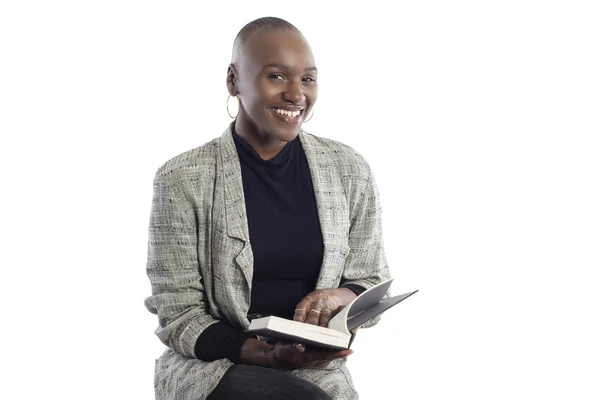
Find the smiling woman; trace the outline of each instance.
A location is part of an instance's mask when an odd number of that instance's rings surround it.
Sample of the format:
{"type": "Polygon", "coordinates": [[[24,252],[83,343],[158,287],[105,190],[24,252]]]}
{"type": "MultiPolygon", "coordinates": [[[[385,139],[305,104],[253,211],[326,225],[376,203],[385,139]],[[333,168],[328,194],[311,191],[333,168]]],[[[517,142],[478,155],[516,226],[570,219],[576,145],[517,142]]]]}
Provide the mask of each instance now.
{"type": "MultiPolygon", "coordinates": [[[[148,310],[158,315],[157,335],[168,348],[156,362],[155,387],[157,399],[358,399],[345,359],[353,352],[311,349],[300,343],[275,342],[245,332],[253,316],[274,315],[322,327],[361,292],[391,277],[382,245],[379,195],[368,163],[349,146],[308,133],[301,128],[317,99],[317,68],[309,44],[297,28],[280,18],[267,17],[250,22],[237,34],[226,81],[229,94],[239,100],[239,113],[220,137],[166,161],[156,172],[150,224],[147,271],[153,290],[145,303],[148,310]]],[[[378,316],[362,325],[367,328],[379,322],[378,316]]]]}
{"type": "Polygon", "coordinates": [[[289,24],[280,23],[271,25],[264,25],[260,22],[242,30],[235,40],[232,61],[229,67],[227,77],[227,86],[231,96],[240,96],[240,112],[235,124],[236,132],[245,140],[252,145],[263,158],[270,159],[298,135],[301,125],[317,100],[318,89],[317,82],[317,70],[309,44],[296,28],[289,24]]]}

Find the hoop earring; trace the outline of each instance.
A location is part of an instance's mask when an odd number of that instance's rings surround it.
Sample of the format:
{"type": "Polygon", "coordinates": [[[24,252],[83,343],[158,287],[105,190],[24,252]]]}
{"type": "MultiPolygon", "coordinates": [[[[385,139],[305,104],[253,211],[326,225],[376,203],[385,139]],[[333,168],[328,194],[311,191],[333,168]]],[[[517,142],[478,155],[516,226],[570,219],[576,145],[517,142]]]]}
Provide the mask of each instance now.
{"type": "Polygon", "coordinates": [[[313,109],[311,109],[311,113],[309,117],[309,118],[304,120],[303,123],[310,121],[313,117],[314,116],[314,112],[313,109]]]}
{"type": "Polygon", "coordinates": [[[235,119],[239,113],[240,106],[240,102],[239,95],[234,96],[238,101],[238,113],[234,116],[230,113],[229,106],[229,101],[232,96],[229,94],[227,99],[226,106],[227,112],[230,117],[230,118],[235,119]]]}

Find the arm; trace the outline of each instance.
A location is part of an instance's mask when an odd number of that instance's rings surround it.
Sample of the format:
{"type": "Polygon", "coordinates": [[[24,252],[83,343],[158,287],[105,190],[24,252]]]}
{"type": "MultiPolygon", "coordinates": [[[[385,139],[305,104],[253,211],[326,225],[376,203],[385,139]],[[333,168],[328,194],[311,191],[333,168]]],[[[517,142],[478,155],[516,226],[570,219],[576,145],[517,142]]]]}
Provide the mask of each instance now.
{"type": "Polygon", "coordinates": [[[197,358],[207,361],[213,361],[218,359],[227,358],[236,363],[240,363],[241,349],[246,340],[252,338],[256,339],[256,335],[244,332],[225,321],[221,320],[220,322],[211,325],[203,331],[196,342],[195,349],[195,353],[197,358]]]}
{"type": "MultiPolygon", "coordinates": [[[[367,289],[391,277],[384,251],[381,224],[381,208],[378,190],[373,177],[371,169],[367,166],[368,172],[366,180],[362,188],[350,210],[351,220],[348,242],[350,250],[346,260],[344,271],[342,275],[342,286],[352,284],[367,289]]],[[[372,327],[379,322],[381,315],[379,315],[361,325],[362,328],[372,327]]]]}
{"type": "Polygon", "coordinates": [[[173,350],[190,358],[195,358],[195,344],[201,333],[209,326],[218,322],[208,312],[202,280],[199,270],[197,251],[197,227],[192,204],[180,193],[171,187],[159,170],[154,179],[154,188],[149,229],[147,272],[152,288],[152,295],[145,299],[145,305],[150,312],[158,315],[159,325],[155,332],[161,341],[173,350]]]}

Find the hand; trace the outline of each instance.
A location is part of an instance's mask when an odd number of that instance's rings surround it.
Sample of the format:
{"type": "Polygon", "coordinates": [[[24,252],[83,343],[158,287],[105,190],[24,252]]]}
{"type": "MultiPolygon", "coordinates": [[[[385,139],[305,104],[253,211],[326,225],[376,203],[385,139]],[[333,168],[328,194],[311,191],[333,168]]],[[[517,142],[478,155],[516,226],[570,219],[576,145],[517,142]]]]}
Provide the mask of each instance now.
{"type": "Polygon", "coordinates": [[[354,352],[349,350],[306,349],[305,344],[279,341],[269,351],[270,365],[273,368],[290,370],[307,367],[323,367],[329,365],[330,362],[338,358],[346,357],[354,352]]]}
{"type": "MultiPolygon", "coordinates": [[[[332,361],[323,361],[315,364],[314,366],[319,367],[327,367],[330,363],[332,361]]],[[[357,330],[358,332],[358,327],[356,328],[351,330],[351,332],[353,332],[356,336],[357,330]]]]}
{"type": "Polygon", "coordinates": [[[307,295],[297,304],[293,320],[326,327],[332,318],[356,297],[356,294],[348,288],[331,288],[329,289],[319,289],[312,292],[307,295]]]}

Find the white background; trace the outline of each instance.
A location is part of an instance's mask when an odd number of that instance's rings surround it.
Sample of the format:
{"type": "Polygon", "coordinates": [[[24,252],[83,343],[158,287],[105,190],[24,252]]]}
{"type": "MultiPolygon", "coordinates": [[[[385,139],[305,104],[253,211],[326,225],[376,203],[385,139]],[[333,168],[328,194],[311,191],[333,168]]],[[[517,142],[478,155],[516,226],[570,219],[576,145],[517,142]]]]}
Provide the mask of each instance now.
{"type": "Polygon", "coordinates": [[[599,130],[600,90],[600,14],[592,1],[496,1],[314,2],[231,1],[209,6],[201,2],[118,1],[4,1],[0,7],[1,259],[2,398],[10,399],[152,399],[154,361],[165,348],[153,334],[158,320],[142,306],[151,289],[145,271],[153,175],[164,161],[220,135],[227,126],[225,77],[233,40],[242,25],[260,16],[281,16],[296,25],[311,43],[319,71],[320,91],[314,119],[304,126],[310,132],[347,143],[364,155],[374,169],[382,200],[384,237],[396,294],[419,288],[420,292],[386,314],[378,326],[360,331],[349,364],[361,399],[600,399],[599,290],[600,245],[599,130]]]}

